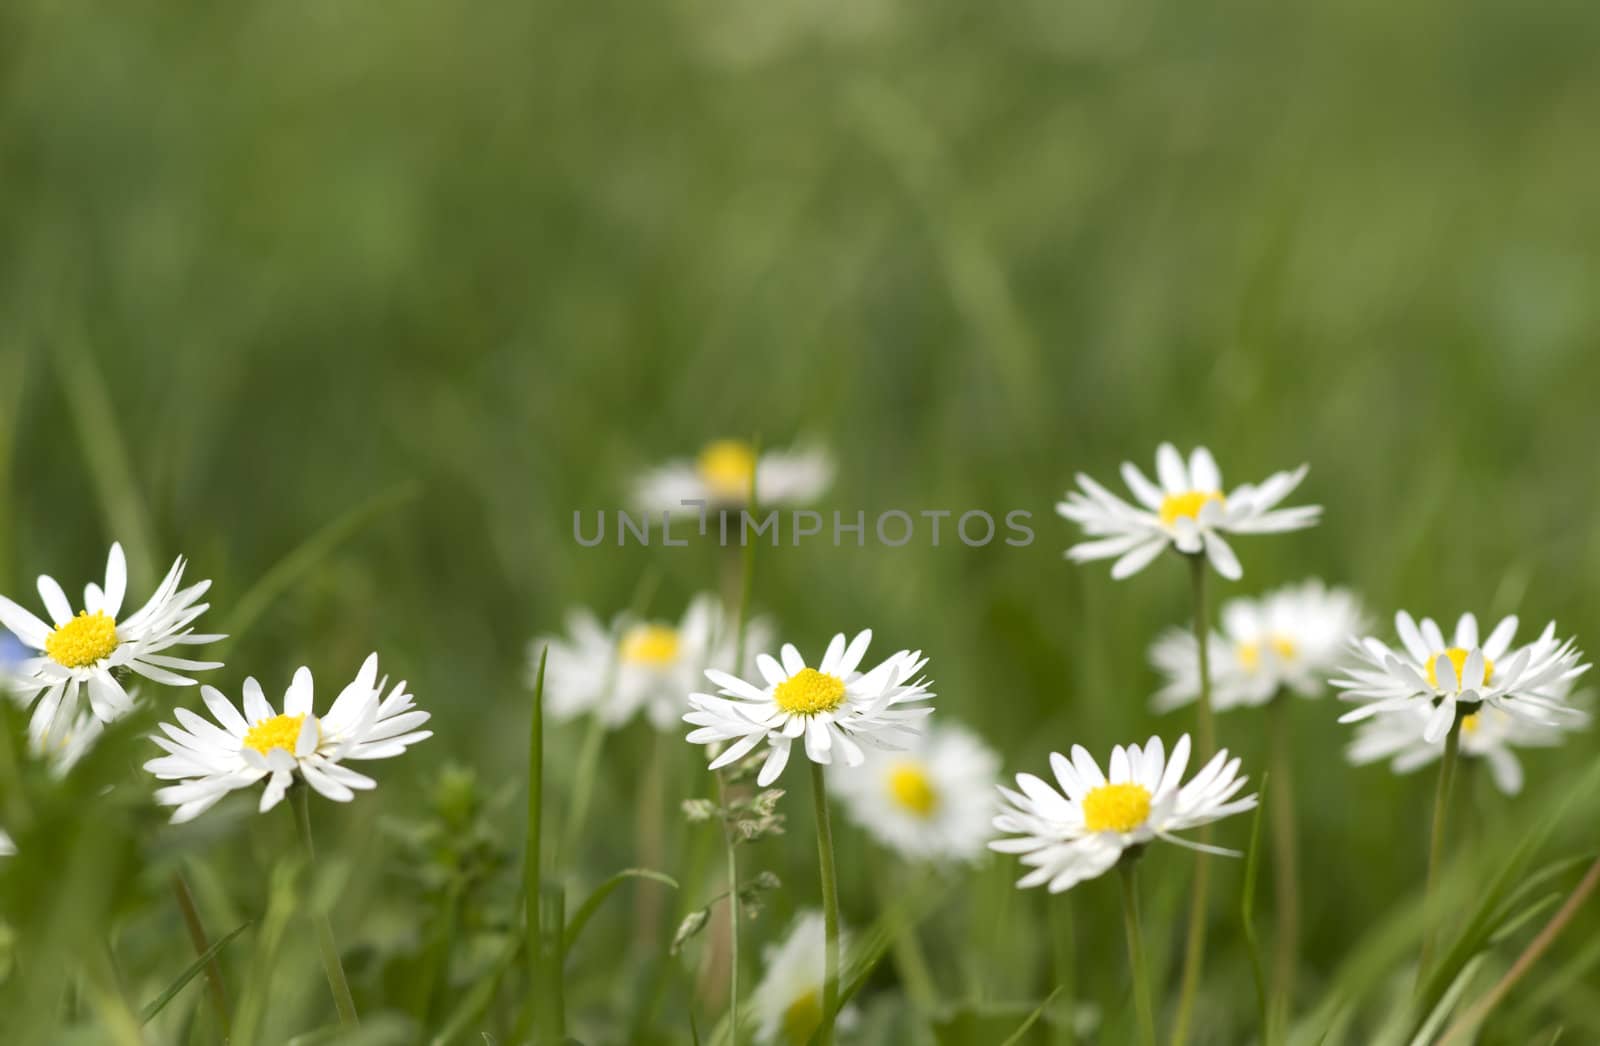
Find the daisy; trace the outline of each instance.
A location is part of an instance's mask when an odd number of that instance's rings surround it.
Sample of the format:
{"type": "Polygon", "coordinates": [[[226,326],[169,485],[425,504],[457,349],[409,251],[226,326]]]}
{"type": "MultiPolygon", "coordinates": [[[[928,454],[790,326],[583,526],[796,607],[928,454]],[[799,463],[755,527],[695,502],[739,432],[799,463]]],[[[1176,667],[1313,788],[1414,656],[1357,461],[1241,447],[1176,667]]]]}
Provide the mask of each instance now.
{"type": "Polygon", "coordinates": [[[185,560],[179,557],[144,607],[120,620],[127,584],[126,560],[120,544],[110,546],[104,586],[91,583],[85,588],[84,609],[75,615],[62,587],[49,575],[38,578],[37,589],[52,623],[48,624],[9,599],[0,595],[0,622],[38,655],[19,665],[17,686],[26,703],[38,702],[30,724],[30,738],[39,746],[55,726],[73,723],[83,689],[95,716],[108,723],[132,708],[132,700],[117,677],[117,669],[130,671],[153,681],[172,686],[192,686],[196,681],[180,673],[221,668],[221,662],[188,660],[162,653],[174,647],[210,643],[225,637],[195,633],[190,625],[209,605],[197,602],[211,586],[208,580],[181,589],[185,560]]]}
{"type": "Polygon", "coordinates": [[[1080,491],[1071,491],[1057,507],[1058,514],[1080,525],[1091,540],[1072,546],[1066,554],[1076,562],[1118,557],[1111,574],[1119,580],[1139,572],[1170,545],[1186,555],[1204,554],[1223,577],[1236,581],[1243,573],[1236,556],[1222,535],[1279,532],[1311,527],[1322,513],[1318,505],[1273,510],[1301,483],[1309,467],[1304,464],[1292,472],[1277,472],[1260,485],[1243,485],[1224,495],[1220,470],[1210,452],[1202,446],[1194,450],[1186,464],[1173,444],[1162,443],[1156,457],[1159,486],[1151,482],[1133,463],[1122,464],[1123,479],[1143,507],[1132,506],[1081,472],[1077,477],[1080,491]]]}
{"type": "Polygon", "coordinates": [[[686,501],[701,501],[714,508],[743,505],[747,499],[753,476],[759,500],[765,504],[805,503],[817,499],[831,483],[835,468],[827,452],[814,448],[762,451],[759,456],[751,444],[740,440],[722,439],[707,444],[692,462],[679,458],[645,472],[634,485],[634,501],[643,508],[678,512],[686,501]]]}
{"type": "MultiPolygon", "coordinates": [[[[775,947],[769,947],[764,954],[765,973],[750,999],[758,1022],[755,1041],[768,1046],[805,1046],[822,1026],[825,967],[825,934],[824,917],[820,912],[809,910],[798,913],[785,939],[775,947]]],[[[843,1026],[851,1023],[852,1013],[847,1008],[839,1017],[838,1024],[843,1026]]]]}
{"type": "Polygon", "coordinates": [[[202,686],[202,699],[220,727],[181,707],[174,711],[180,725],[160,724],[165,735],[151,738],[169,754],[147,761],[145,769],[161,779],[184,782],[156,790],[157,802],[178,807],[171,818],[176,824],[192,820],[230,792],[267,780],[258,809],[264,812],[277,805],[296,776],[327,798],[345,803],[354,797],[354,790],[374,789],[377,782],[342,765],[343,761],[390,758],[432,735],[431,731],[417,730],[430,716],[416,708],[403,680],[382,696],[388,680],[378,681],[376,653],[367,658],[356,678],[344,688],[323,717],[313,713],[313,677],[306,667],[298,669],[284,698],[282,715],[275,712],[254,677],[244,681],[244,715],[216,688],[202,686]]]}
{"type": "MultiPolygon", "coordinates": [[[[1525,782],[1522,764],[1513,749],[1532,747],[1553,747],[1562,744],[1567,734],[1587,727],[1587,713],[1573,705],[1585,718],[1546,723],[1513,716],[1492,705],[1462,717],[1459,750],[1462,756],[1483,759],[1498,789],[1506,795],[1517,795],[1525,782]]],[[[1411,773],[1439,759],[1444,747],[1423,737],[1431,712],[1422,702],[1414,702],[1393,711],[1381,713],[1360,724],[1345,753],[1348,761],[1357,766],[1386,760],[1395,773],[1411,773]]]]}
{"type": "Polygon", "coordinates": [[[1232,853],[1178,838],[1171,833],[1199,826],[1256,807],[1256,795],[1234,798],[1248,780],[1238,775],[1240,760],[1221,750],[1187,784],[1179,785],[1190,755],[1190,737],[1185,733],[1174,746],[1170,761],[1166,759],[1160,738],[1152,737],[1143,749],[1136,745],[1114,747],[1107,776],[1083,747],[1073,746],[1070,758],[1054,752],[1050,760],[1060,791],[1032,774],[1017,774],[1018,792],[1000,787],[1006,806],[993,822],[994,829],[1012,836],[990,842],[991,850],[1021,855],[1022,863],[1034,869],[1016,883],[1021,889],[1047,884],[1050,892],[1059,893],[1112,869],[1126,852],[1158,839],[1207,852],[1232,853]]]}
{"type": "Polygon", "coordinates": [[[853,819],[882,842],[911,860],[972,861],[983,854],[995,808],[993,789],[1000,770],[1000,758],[973,733],[958,725],[936,724],[898,752],[868,752],[864,765],[837,771],[828,780],[853,819]]]}
{"type": "Polygon", "coordinates": [[[0,829],[0,857],[14,855],[17,851],[14,843],[10,836],[2,829],[0,829]]]}
{"type": "MultiPolygon", "coordinates": [[[[1324,691],[1327,674],[1338,666],[1350,639],[1360,632],[1365,624],[1359,601],[1346,589],[1325,587],[1320,580],[1313,579],[1254,598],[1231,599],[1221,609],[1222,630],[1209,638],[1212,707],[1219,711],[1234,707],[1263,705],[1283,690],[1314,698],[1324,691]]],[[[1196,639],[1191,630],[1170,629],[1151,646],[1150,661],[1166,682],[1151,698],[1153,710],[1168,712],[1197,700],[1200,693],[1196,639]]]]}
{"type": "Polygon", "coordinates": [[[1450,642],[1431,618],[1418,623],[1404,610],[1396,614],[1396,629],[1403,647],[1399,652],[1370,636],[1351,645],[1359,662],[1331,683],[1343,690],[1342,698],[1363,703],[1340,718],[1341,723],[1355,722],[1413,704],[1431,709],[1422,736],[1431,745],[1439,742],[1451,731],[1459,704],[1470,714],[1484,704],[1536,723],[1555,725],[1583,718],[1583,713],[1564,702],[1566,688],[1589,667],[1571,640],[1559,641],[1552,622],[1535,642],[1516,648],[1511,647],[1519,622],[1515,616],[1504,617],[1480,645],[1477,619],[1470,613],[1461,615],[1450,642]]]}
{"type": "MultiPolygon", "coordinates": [[[[621,619],[609,628],[586,608],[569,612],[567,636],[537,638],[529,647],[530,686],[543,652],[548,649],[545,691],[546,708],[553,721],[564,721],[591,712],[612,728],[624,726],[641,709],[655,728],[664,731],[680,720],[685,708],[685,694],[694,689],[706,667],[737,673],[750,670],[754,659],[747,657],[745,667],[735,666],[736,623],[714,596],[696,595],[678,622],[621,619]]],[[[759,617],[746,624],[746,649],[757,650],[769,644],[773,635],[771,623],[759,617]]]]}
{"type": "Polygon", "coordinates": [[[758,686],[714,668],[704,675],[719,688],[719,696],[693,692],[688,699],[692,710],[682,718],[697,728],[686,738],[697,745],[733,742],[709,763],[713,771],[737,761],[765,740],[771,749],[757,779],[763,788],[777,778],[786,765],[794,739],[803,737],[806,756],[817,765],[831,765],[836,749],[847,766],[859,766],[866,760],[860,742],[882,748],[901,748],[918,730],[918,721],[933,711],[930,707],[903,707],[933,697],[924,678],[913,679],[928,663],[920,652],[900,651],[866,673],[857,672],[871,639],[871,630],[864,630],[847,644],[843,633],[834,636],[817,668],[809,668],[793,644],[782,646],[781,661],[763,653],[755,663],[766,685],[758,686]]]}

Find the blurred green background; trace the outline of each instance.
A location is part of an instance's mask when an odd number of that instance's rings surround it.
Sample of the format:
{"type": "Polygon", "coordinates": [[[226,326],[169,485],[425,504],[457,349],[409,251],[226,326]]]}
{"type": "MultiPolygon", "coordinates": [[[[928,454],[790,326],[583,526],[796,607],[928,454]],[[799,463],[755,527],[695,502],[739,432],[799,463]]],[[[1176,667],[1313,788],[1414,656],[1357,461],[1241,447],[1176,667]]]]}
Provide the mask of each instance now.
{"type": "MultiPolygon", "coordinates": [[[[1240,541],[1244,594],[1312,574],[1358,588],[1378,615],[1520,612],[1595,646],[1600,364],[1599,9],[1582,3],[1157,4],[1142,0],[962,4],[897,0],[669,0],[656,4],[63,3],[15,0],[0,15],[0,590],[29,602],[35,573],[88,581],[114,537],[129,545],[137,593],[178,553],[212,579],[219,614],[312,533],[411,482],[415,498],[382,506],[227,648],[226,691],[250,672],[279,688],[302,661],[331,680],[375,648],[434,714],[438,737],[380,772],[377,796],[324,815],[325,832],[380,887],[394,853],[362,845],[380,816],[417,807],[428,768],[455,760],[494,782],[518,779],[525,763],[524,644],[579,602],[608,614],[626,605],[646,569],[661,575],[652,610],[668,616],[717,577],[713,549],[578,548],[571,512],[618,505],[636,470],[727,435],[820,440],[837,454],[840,478],[820,509],[1033,511],[1033,546],[762,549],[755,598],[805,650],[859,626],[931,654],[943,714],[972,723],[1019,769],[1039,769],[1051,748],[1109,745],[1189,725],[1146,713],[1148,638],[1188,616],[1184,572],[1167,559],[1125,584],[1060,558],[1076,535],[1051,509],[1078,469],[1108,479],[1125,457],[1147,465],[1158,440],[1212,446],[1231,484],[1311,461],[1301,500],[1327,506],[1316,531],[1240,541]]],[[[1307,993],[1422,874],[1429,778],[1343,768],[1332,703],[1296,710],[1307,887],[1307,993]]],[[[963,1000],[1022,1004],[1048,991],[1062,918],[996,863],[932,917],[937,971],[963,1000]]],[[[641,728],[613,739],[576,878],[587,883],[632,860],[636,779],[650,741],[641,728]]],[[[1243,1042],[1253,1005],[1233,908],[1237,869],[1222,871],[1202,1041],[1243,1042]]],[[[1112,888],[1094,883],[1071,896],[1083,995],[1118,1013],[1123,985],[1112,888]]],[[[1528,793],[1506,801],[1474,781],[1474,816],[1491,825],[1525,819],[1594,755],[1586,740],[1529,758],[1528,793]]],[[[790,838],[751,851],[790,885],[750,952],[815,895],[806,809],[794,801],[790,838]]],[[[598,947],[574,969],[573,1008],[596,1042],[625,1041],[612,1022],[632,990],[598,947]]],[[[244,821],[192,848],[226,847],[208,906],[248,914],[267,891],[244,821]]],[[[1162,962],[1180,932],[1186,855],[1174,854],[1153,889],[1149,921],[1162,962]]],[[[863,841],[845,831],[846,920],[869,921],[875,904],[863,841]]],[[[1560,996],[1541,1015],[1600,1038],[1593,988],[1560,996]]],[[[386,892],[352,890],[343,932],[372,947],[386,892]]],[[[1233,712],[1221,738],[1260,767],[1261,721],[1233,712]]],[[[552,735],[556,809],[580,726],[552,735]]],[[[313,977],[283,1019],[303,1028],[326,1009],[313,977]]],[[[520,834],[517,800],[499,814],[508,840],[520,834]]],[[[602,929],[622,949],[630,929],[617,914],[602,929]]],[[[163,909],[138,929],[175,928],[163,909]]]]}

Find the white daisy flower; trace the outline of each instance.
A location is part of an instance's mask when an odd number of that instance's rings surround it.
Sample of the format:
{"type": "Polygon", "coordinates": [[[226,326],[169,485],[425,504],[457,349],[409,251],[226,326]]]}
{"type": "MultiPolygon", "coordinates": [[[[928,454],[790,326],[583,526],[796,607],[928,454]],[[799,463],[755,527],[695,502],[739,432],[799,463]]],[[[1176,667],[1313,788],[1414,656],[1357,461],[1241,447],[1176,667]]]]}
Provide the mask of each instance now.
{"type": "Polygon", "coordinates": [[[1186,555],[1204,554],[1223,577],[1236,581],[1243,572],[1223,533],[1249,534],[1289,531],[1313,526],[1320,518],[1320,505],[1273,509],[1301,483],[1309,468],[1305,464],[1291,472],[1277,472],[1258,486],[1245,484],[1224,495],[1220,471],[1212,455],[1204,446],[1195,449],[1186,463],[1171,443],[1162,443],[1156,457],[1159,486],[1151,482],[1133,463],[1123,463],[1123,479],[1143,508],[1127,503],[1087,476],[1077,474],[1080,491],[1071,491],[1057,507],[1058,514],[1080,525],[1091,540],[1070,547],[1066,555],[1077,562],[1117,557],[1111,576],[1122,579],[1139,572],[1170,545],[1186,555]]]}
{"type": "Polygon", "coordinates": [[[328,799],[343,802],[353,799],[355,790],[373,789],[377,782],[342,765],[346,761],[392,758],[433,733],[418,729],[430,716],[416,708],[403,680],[383,695],[388,680],[377,680],[378,658],[373,653],[321,718],[313,712],[313,677],[306,667],[298,669],[284,698],[283,713],[275,713],[254,677],[244,681],[244,715],[216,688],[202,686],[202,699],[220,727],[181,707],[174,711],[180,726],[161,723],[164,734],[151,739],[169,754],[146,762],[145,769],[161,779],[184,782],[156,790],[157,802],[178,807],[171,820],[176,824],[192,820],[230,792],[266,780],[259,808],[264,813],[279,802],[296,776],[328,799]]]}
{"type": "Polygon", "coordinates": [[[996,807],[993,790],[1000,770],[1000,758],[974,734],[961,726],[938,721],[899,752],[868,752],[864,765],[834,772],[827,783],[843,802],[849,815],[881,842],[913,860],[940,861],[971,861],[983,855],[996,807]]]}
{"type": "Polygon", "coordinates": [[[644,472],[634,486],[634,501],[643,508],[680,512],[685,501],[702,501],[712,508],[744,505],[754,476],[758,498],[762,504],[797,504],[813,501],[826,491],[834,475],[832,458],[817,447],[762,451],[759,456],[751,444],[740,440],[722,439],[707,444],[693,461],[678,459],[644,472]]]}
{"type": "MultiPolygon", "coordinates": [[[[1313,579],[1270,592],[1262,597],[1229,600],[1221,609],[1222,630],[1210,636],[1208,653],[1212,686],[1211,697],[1214,710],[1263,705],[1283,690],[1311,698],[1323,693],[1328,673],[1341,664],[1348,642],[1366,626],[1359,602],[1347,589],[1326,587],[1320,580],[1313,579]]],[[[1171,711],[1197,700],[1200,692],[1196,641],[1191,630],[1170,629],[1150,647],[1150,662],[1166,680],[1150,701],[1157,712],[1171,711]]]]}
{"type": "Polygon", "coordinates": [[[1534,643],[1512,649],[1519,620],[1514,616],[1503,618],[1480,646],[1478,622],[1471,613],[1461,615],[1450,643],[1432,618],[1418,624],[1403,610],[1396,615],[1396,628],[1404,649],[1398,652],[1372,636],[1351,644],[1359,661],[1331,684],[1344,690],[1340,697],[1363,703],[1340,718],[1341,723],[1355,722],[1414,703],[1432,708],[1422,736],[1430,744],[1438,743],[1452,729],[1458,704],[1469,714],[1485,704],[1521,718],[1551,726],[1582,719],[1583,714],[1563,700],[1573,680],[1588,669],[1572,640],[1558,641],[1552,622],[1534,643]]]}
{"type": "Polygon", "coordinates": [[[1107,776],[1083,747],[1073,746],[1070,759],[1056,752],[1050,758],[1060,792],[1033,774],[1017,774],[1020,793],[1001,786],[1006,808],[993,820],[993,828],[1010,836],[989,843],[996,852],[1020,854],[1022,863],[1034,869],[1016,883],[1022,889],[1046,884],[1056,894],[1111,870],[1128,850],[1159,839],[1207,852],[1233,854],[1172,835],[1256,807],[1256,795],[1234,798],[1248,780],[1238,775],[1240,760],[1221,750],[1186,784],[1179,784],[1190,755],[1190,737],[1185,733],[1174,746],[1170,761],[1166,759],[1161,739],[1152,736],[1147,744],[1114,747],[1107,776]]]}
{"type": "MultiPolygon", "coordinates": [[[[546,710],[558,723],[592,712],[613,729],[624,726],[641,708],[657,730],[666,730],[679,721],[686,707],[686,694],[695,688],[707,667],[735,673],[751,670],[755,660],[749,655],[742,669],[734,665],[737,623],[714,596],[696,595],[678,623],[621,618],[609,628],[585,608],[568,613],[566,636],[537,638],[529,647],[529,686],[533,683],[542,653],[548,648],[545,685],[546,710]]],[[[746,624],[746,650],[758,650],[770,644],[774,634],[770,621],[757,617],[746,624]]]]}
{"type": "Polygon", "coordinates": [[[794,739],[803,737],[806,756],[817,764],[830,765],[837,751],[847,766],[859,766],[866,760],[859,743],[885,748],[902,747],[917,733],[919,721],[933,710],[929,707],[907,707],[932,698],[927,679],[915,678],[928,662],[919,652],[900,651],[865,674],[857,671],[872,637],[868,629],[847,643],[842,633],[833,637],[818,668],[809,668],[793,644],[782,646],[781,661],[763,653],[755,663],[766,685],[758,686],[719,670],[707,670],[705,676],[718,686],[720,696],[692,692],[688,699],[692,710],[682,718],[697,727],[686,739],[699,745],[733,742],[710,762],[713,771],[741,759],[764,740],[771,746],[757,781],[763,788],[779,776],[787,762],[794,739]]]}
{"type": "MultiPolygon", "coordinates": [[[[808,910],[798,913],[787,935],[779,945],[767,947],[764,954],[765,971],[750,1000],[757,1024],[755,1041],[766,1046],[804,1046],[821,1027],[826,950],[824,917],[820,912],[808,910]]],[[[853,1023],[853,1010],[847,1006],[838,1016],[835,1027],[846,1028],[853,1023]]],[[[848,947],[845,936],[841,933],[840,951],[844,952],[848,947]]]]}
{"type": "Polygon", "coordinates": [[[14,602],[0,595],[0,622],[38,655],[19,665],[17,686],[26,703],[38,702],[30,724],[30,738],[39,746],[54,726],[74,722],[81,690],[87,690],[90,706],[98,718],[109,723],[132,707],[132,700],[114,673],[123,668],[160,684],[190,686],[196,681],[180,673],[220,668],[221,662],[188,660],[162,653],[174,647],[209,643],[225,637],[195,633],[190,625],[209,605],[197,602],[211,586],[208,580],[181,589],[185,560],[180,556],[145,606],[119,621],[126,591],[127,577],[125,556],[119,543],[110,546],[104,587],[91,583],[85,588],[84,609],[75,615],[62,587],[50,576],[41,576],[36,585],[52,624],[48,624],[14,602]]]}
{"type": "MultiPolygon", "coordinates": [[[[1506,795],[1518,795],[1524,783],[1523,768],[1514,748],[1550,748],[1562,744],[1569,733],[1588,727],[1587,711],[1572,705],[1584,718],[1564,718],[1555,722],[1538,722],[1511,715],[1491,705],[1463,717],[1459,743],[1461,756],[1483,759],[1497,787],[1506,795]]],[[[1442,757],[1443,744],[1428,742],[1423,735],[1432,713],[1424,702],[1413,702],[1395,710],[1378,714],[1360,724],[1346,750],[1347,761],[1359,766],[1386,760],[1395,773],[1412,773],[1442,757]]]]}

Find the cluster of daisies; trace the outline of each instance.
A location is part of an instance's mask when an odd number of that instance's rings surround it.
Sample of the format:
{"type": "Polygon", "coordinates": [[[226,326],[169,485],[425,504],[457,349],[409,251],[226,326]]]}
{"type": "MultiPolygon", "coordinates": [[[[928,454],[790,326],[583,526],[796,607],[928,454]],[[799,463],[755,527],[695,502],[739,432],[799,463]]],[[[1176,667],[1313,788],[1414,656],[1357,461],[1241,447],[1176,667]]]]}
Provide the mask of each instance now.
{"type": "MultiPolygon", "coordinates": [[[[30,713],[29,744],[59,775],[68,772],[107,726],[134,710],[148,685],[185,689],[197,685],[194,675],[223,668],[222,662],[178,656],[187,649],[214,643],[226,637],[197,631],[196,622],[207,610],[208,580],[185,585],[186,562],[179,557],[142,607],[124,615],[129,572],[122,546],[111,545],[103,584],[88,583],[77,611],[58,582],[42,575],[36,585],[45,618],[0,595],[0,623],[13,635],[0,668],[0,687],[30,713]]],[[[391,687],[378,677],[377,656],[370,656],[323,714],[316,713],[311,671],[299,667],[277,710],[254,677],[243,681],[243,711],[213,686],[200,686],[200,696],[212,720],[179,705],[151,740],[166,753],[144,765],[159,780],[174,782],[155,791],[157,802],[174,808],[173,822],[189,821],[229,794],[264,782],[259,805],[262,812],[276,805],[297,781],[335,801],[347,801],[376,782],[344,764],[394,756],[431,734],[420,728],[430,716],[416,707],[403,682],[391,687]]]]}

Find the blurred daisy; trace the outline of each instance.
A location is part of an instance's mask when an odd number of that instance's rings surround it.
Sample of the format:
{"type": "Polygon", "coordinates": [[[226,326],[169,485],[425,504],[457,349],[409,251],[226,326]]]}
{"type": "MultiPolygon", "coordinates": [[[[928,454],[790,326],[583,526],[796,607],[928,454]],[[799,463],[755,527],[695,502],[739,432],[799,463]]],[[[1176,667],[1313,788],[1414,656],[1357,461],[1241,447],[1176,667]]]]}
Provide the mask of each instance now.
{"type": "Polygon", "coordinates": [[[1022,889],[1046,884],[1050,892],[1059,893],[1112,869],[1125,852],[1158,839],[1210,853],[1233,853],[1179,838],[1171,833],[1200,826],[1255,807],[1257,796],[1235,797],[1248,780],[1238,775],[1240,760],[1221,750],[1186,784],[1180,783],[1190,755],[1190,737],[1185,733],[1174,746],[1170,761],[1165,758],[1161,740],[1153,736],[1142,750],[1138,744],[1114,748],[1106,775],[1082,746],[1073,746],[1071,758],[1053,752],[1051,762],[1060,792],[1033,774],[1017,774],[1018,792],[1000,787],[1006,806],[993,822],[993,828],[1010,836],[990,842],[991,850],[1021,855],[1022,863],[1034,869],[1016,883],[1022,889]]]}
{"type": "MultiPolygon", "coordinates": [[[[529,681],[531,686],[543,651],[548,648],[545,690],[546,709],[553,720],[564,721],[591,712],[612,728],[622,727],[642,709],[655,729],[667,730],[680,720],[686,708],[686,694],[696,687],[706,667],[738,673],[735,665],[736,623],[712,595],[694,597],[678,623],[621,619],[609,628],[586,608],[569,612],[566,636],[537,638],[529,647],[529,681]]],[[[769,621],[760,617],[747,623],[746,650],[758,650],[770,644],[774,633],[769,621]]],[[[752,670],[754,657],[747,657],[743,672],[752,670]]]]}
{"type": "MultiPolygon", "coordinates": [[[[806,910],[797,915],[787,935],[781,943],[765,950],[764,958],[765,971],[750,1000],[757,1023],[756,1042],[773,1046],[804,1046],[821,1027],[823,1016],[822,1004],[825,973],[825,923],[821,912],[806,910]]],[[[847,1008],[839,1014],[837,1026],[844,1027],[851,1023],[854,1014],[847,1008]]],[[[841,937],[841,950],[846,946],[841,937]]]]}
{"type": "Polygon", "coordinates": [[[142,608],[119,621],[126,591],[127,577],[125,557],[120,544],[110,546],[104,587],[91,583],[85,588],[84,609],[75,615],[62,587],[49,575],[38,578],[37,589],[52,623],[48,624],[9,599],[0,595],[0,621],[28,647],[41,653],[18,665],[18,687],[27,704],[37,700],[29,735],[38,746],[54,728],[74,722],[81,690],[87,690],[90,707],[98,718],[108,723],[127,711],[133,702],[114,672],[123,668],[160,684],[190,686],[196,681],[180,673],[221,668],[221,662],[188,660],[162,653],[174,647],[209,643],[224,637],[196,634],[190,626],[209,606],[198,602],[211,585],[207,580],[181,589],[186,560],[178,558],[154,594],[142,608]]]}
{"type": "Polygon", "coordinates": [[[1483,704],[1536,723],[1556,726],[1582,720],[1585,714],[1563,700],[1572,682],[1589,668],[1571,640],[1557,640],[1553,623],[1530,645],[1511,647],[1519,622],[1515,616],[1504,617],[1480,646],[1478,622],[1472,614],[1462,614],[1449,643],[1432,618],[1418,624],[1403,610],[1396,615],[1396,629],[1404,649],[1396,651],[1374,637],[1362,638],[1351,647],[1360,661],[1331,683],[1343,690],[1341,697],[1363,703],[1339,719],[1346,724],[1415,704],[1430,711],[1422,735],[1429,744],[1438,743],[1453,728],[1458,704],[1469,714],[1483,704]]]}
{"type": "Polygon", "coordinates": [[[160,724],[165,735],[151,738],[169,754],[146,762],[145,769],[161,779],[184,782],[156,790],[157,802],[177,807],[171,820],[176,824],[193,819],[230,792],[266,780],[259,808],[264,813],[279,802],[296,776],[325,797],[342,802],[352,800],[355,790],[373,789],[377,782],[341,764],[346,761],[391,758],[432,734],[418,729],[430,716],[416,708],[403,680],[382,696],[388,680],[377,680],[377,654],[367,657],[357,677],[343,689],[323,717],[313,713],[313,677],[306,667],[298,669],[286,694],[281,715],[265,700],[261,686],[253,677],[244,681],[244,715],[216,688],[202,686],[202,699],[220,727],[180,706],[174,712],[180,726],[160,724]]]}
{"type": "Polygon", "coordinates": [[[1143,507],[1132,506],[1081,472],[1076,479],[1081,490],[1069,492],[1056,509],[1060,515],[1080,525],[1091,540],[1072,546],[1066,554],[1077,563],[1116,557],[1111,576],[1121,579],[1139,572],[1170,545],[1186,555],[1204,554],[1223,577],[1236,581],[1243,573],[1236,556],[1222,535],[1289,531],[1314,526],[1321,513],[1319,505],[1274,510],[1300,483],[1309,469],[1305,464],[1292,472],[1277,472],[1258,486],[1245,484],[1224,495],[1220,470],[1210,452],[1204,446],[1194,450],[1186,463],[1173,445],[1164,442],[1158,449],[1156,461],[1159,486],[1148,479],[1133,463],[1122,464],[1123,479],[1143,507]]]}
{"type": "Polygon", "coordinates": [[[832,481],[835,466],[827,453],[816,448],[762,451],[759,456],[748,442],[723,439],[707,444],[693,461],[675,460],[645,472],[635,484],[634,501],[647,509],[681,511],[685,501],[703,501],[712,508],[743,505],[747,498],[753,476],[759,501],[765,504],[806,503],[819,497],[832,481]]]}
{"type": "Polygon", "coordinates": [[[931,707],[906,707],[933,697],[926,679],[915,678],[928,662],[919,652],[900,651],[865,674],[857,671],[872,637],[868,629],[847,643],[842,633],[833,637],[818,668],[809,668],[793,644],[784,644],[780,660],[762,653],[755,662],[764,687],[711,668],[704,675],[719,687],[719,696],[697,693],[689,694],[690,711],[683,720],[697,727],[686,738],[697,745],[733,742],[709,763],[712,770],[736,762],[765,740],[771,747],[757,782],[764,787],[776,779],[786,765],[794,739],[803,738],[806,755],[815,763],[829,765],[837,753],[848,766],[860,766],[866,759],[859,743],[890,749],[905,746],[918,730],[918,722],[932,711],[931,707]]]}
{"type": "MultiPolygon", "coordinates": [[[[1325,688],[1327,676],[1341,662],[1349,641],[1365,627],[1359,601],[1346,589],[1325,587],[1320,580],[1313,579],[1254,598],[1230,599],[1221,609],[1222,630],[1210,636],[1208,653],[1212,683],[1211,701],[1216,710],[1265,704],[1283,690],[1305,697],[1317,697],[1325,688]]],[[[1151,699],[1153,709],[1162,713],[1197,701],[1200,689],[1196,641],[1191,630],[1173,628],[1162,635],[1151,647],[1149,660],[1166,681],[1151,699]]]]}
{"type": "Polygon", "coordinates": [[[851,817],[884,844],[915,861],[974,860],[984,852],[996,807],[993,790],[1000,770],[1000,758],[975,735],[957,724],[934,723],[926,733],[913,738],[902,752],[868,752],[864,765],[834,772],[828,784],[841,799],[851,817]]]}
{"type": "MultiPolygon", "coordinates": [[[[1464,756],[1484,759],[1496,785],[1506,796],[1519,794],[1525,778],[1515,748],[1559,746],[1569,733],[1587,727],[1587,720],[1564,720],[1553,723],[1536,722],[1513,716],[1491,705],[1462,717],[1459,751],[1464,756]]],[[[1421,702],[1414,702],[1393,711],[1381,713],[1361,723],[1346,750],[1347,761],[1359,766],[1387,760],[1395,773],[1411,773],[1441,758],[1443,745],[1425,740],[1424,733],[1432,712],[1421,702]]]]}
{"type": "Polygon", "coordinates": [[[0,828],[0,857],[13,855],[17,852],[15,845],[9,834],[0,828]]]}

